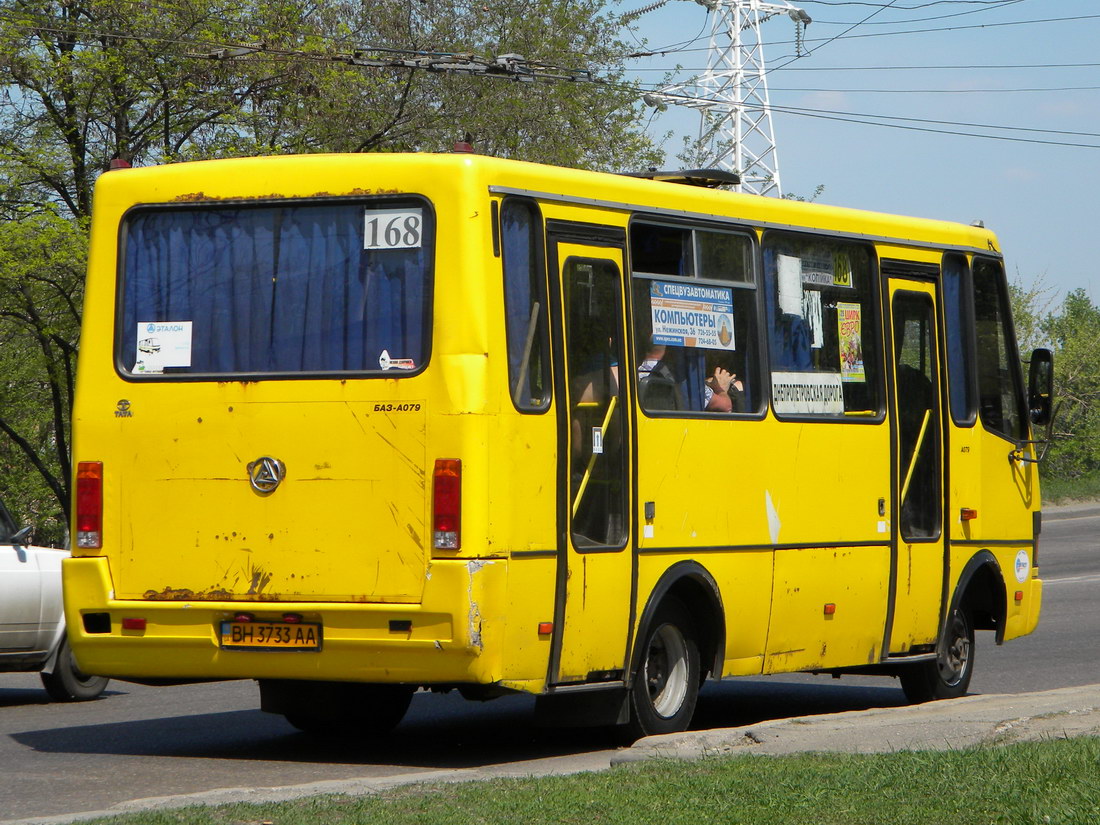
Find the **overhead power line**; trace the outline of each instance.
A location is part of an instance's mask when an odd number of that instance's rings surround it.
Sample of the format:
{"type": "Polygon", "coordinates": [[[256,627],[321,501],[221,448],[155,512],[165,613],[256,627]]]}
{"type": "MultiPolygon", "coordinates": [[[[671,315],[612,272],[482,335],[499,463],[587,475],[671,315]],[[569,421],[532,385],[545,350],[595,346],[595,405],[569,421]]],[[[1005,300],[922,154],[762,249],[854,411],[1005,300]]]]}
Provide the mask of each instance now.
{"type": "MultiPolygon", "coordinates": [[[[866,25],[879,26],[898,25],[916,23],[929,22],[979,14],[988,14],[1019,3],[1028,1],[1026,0],[998,0],[995,4],[977,8],[918,18],[914,18],[903,20],[877,21],[870,22],[866,25]]],[[[848,25],[839,21],[817,20],[823,25],[848,25]]],[[[890,6],[891,11],[912,10],[897,6],[890,6]]]]}
{"type": "Polygon", "coordinates": [[[837,6],[857,6],[877,8],[889,6],[897,10],[911,11],[941,5],[957,6],[962,5],[973,5],[996,6],[1003,5],[1007,2],[1019,2],[1019,0],[933,0],[921,4],[902,6],[891,3],[871,2],[858,2],[854,0],[808,0],[816,5],[837,6]]]}
{"type": "MultiPolygon", "coordinates": [[[[928,133],[1039,145],[1077,148],[1100,149],[1100,142],[1094,143],[1052,140],[1005,135],[989,134],[895,123],[880,122],[859,117],[851,117],[840,114],[831,114],[821,111],[809,110],[781,107],[773,107],[791,115],[852,123],[862,125],[875,126],[928,133]]],[[[1055,132],[1057,134],[1087,134],[1089,133],[1055,132]]],[[[991,126],[986,128],[1000,129],[1009,127],[991,126]]],[[[1044,132],[1049,130],[1032,130],[1039,132],[1044,132]]],[[[937,121],[927,121],[932,124],[937,121]]],[[[1095,136],[1100,141],[1100,135],[1095,136]]]]}
{"type": "MultiPolygon", "coordinates": [[[[340,62],[365,68],[416,70],[440,73],[453,73],[522,81],[543,80],[550,82],[593,82],[616,87],[631,95],[637,94],[639,86],[598,77],[593,70],[567,68],[510,54],[489,57],[460,53],[389,49],[365,46],[350,52],[338,53],[274,48],[262,44],[224,43],[110,31],[91,31],[83,27],[33,24],[10,11],[0,11],[0,19],[41,32],[64,33],[84,37],[105,37],[174,44],[192,48],[194,59],[219,60],[268,60],[340,62]]],[[[1100,149],[1100,143],[1090,143],[942,128],[957,125],[960,129],[1002,131],[1013,129],[1035,135],[1042,134],[1076,137],[1100,137],[1092,133],[1033,129],[974,123],[958,123],[916,118],[898,119],[906,122],[882,122],[892,116],[780,106],[772,106],[787,115],[920,132],[1040,145],[1100,149]]],[[[924,66],[782,67],[782,71],[893,71],[1035,69],[1072,69],[1100,67],[1100,62],[930,65],[924,66]]],[[[1056,18],[1062,20],[1100,18],[1100,15],[1087,15],[1082,18],[1056,18]]],[[[877,8],[884,4],[859,4],[877,8]]],[[[955,3],[977,0],[950,0],[955,3]]]]}
{"type": "MultiPolygon", "coordinates": [[[[1100,133],[989,124],[862,113],[779,105],[772,103],[769,108],[774,112],[791,115],[863,125],[885,127],[934,134],[940,134],[1041,145],[1080,148],[1100,149],[1100,133]],[[1033,135],[1097,138],[1097,142],[1091,143],[1064,141],[1018,135],[1002,135],[993,133],[998,131],[1027,133],[1033,135]],[[945,129],[940,126],[955,126],[961,129],[976,129],[989,131],[961,131],[957,129],[945,129]]],[[[693,102],[697,106],[706,105],[708,101],[701,99],[693,100],[685,95],[685,105],[693,102]]]]}
{"type": "Polygon", "coordinates": [[[531,61],[518,54],[504,54],[489,58],[470,53],[428,52],[371,47],[347,53],[332,54],[269,48],[264,45],[220,47],[204,52],[188,53],[186,57],[219,61],[249,59],[264,55],[284,59],[290,58],[344,63],[360,67],[417,70],[432,72],[504,78],[516,81],[550,80],[575,82],[593,80],[589,69],[570,69],[537,61],[531,61]]]}
{"type": "MultiPolygon", "coordinates": [[[[1096,19],[1100,19],[1100,14],[1089,14],[1064,17],[997,22],[971,25],[898,30],[897,31],[851,34],[852,29],[865,24],[866,20],[850,25],[848,29],[834,36],[822,38],[806,38],[802,43],[808,47],[811,54],[837,40],[847,40],[962,31],[1000,28],[1014,26],[1074,22],[1096,19]]],[[[625,59],[664,56],[675,53],[680,54],[709,51],[707,47],[683,47],[631,52],[622,56],[625,59]]],[[[776,41],[775,45],[798,46],[798,41],[776,41]]],[[[769,71],[781,69],[782,65],[769,71]]]]}
{"type": "Polygon", "coordinates": [[[789,72],[813,72],[844,71],[873,72],[890,71],[973,70],[998,70],[1092,68],[1100,67],[1100,62],[1086,62],[1080,63],[1018,64],[963,64],[941,65],[872,65],[850,66],[820,67],[802,67],[796,66],[782,69],[789,72]]]}
{"type": "Polygon", "coordinates": [[[277,47],[268,44],[222,43],[189,38],[167,37],[136,32],[120,32],[71,24],[65,25],[40,15],[0,11],[0,19],[26,31],[30,36],[59,35],[97,39],[128,40],[175,45],[193,49],[183,55],[194,60],[231,61],[264,59],[343,63],[364,68],[418,70],[437,73],[474,75],[525,82],[538,80],[579,82],[592,80],[592,70],[567,67],[527,58],[522,55],[510,53],[487,57],[465,52],[430,51],[372,46],[364,46],[345,52],[325,52],[277,47]]]}
{"type": "Polygon", "coordinates": [[[1011,88],[925,89],[885,89],[853,88],[849,89],[837,88],[794,88],[770,87],[772,91],[807,93],[866,94],[929,94],[940,95],[973,94],[1028,93],[1039,93],[1081,91],[1095,91],[1100,90],[1100,85],[1082,86],[1011,88]]]}

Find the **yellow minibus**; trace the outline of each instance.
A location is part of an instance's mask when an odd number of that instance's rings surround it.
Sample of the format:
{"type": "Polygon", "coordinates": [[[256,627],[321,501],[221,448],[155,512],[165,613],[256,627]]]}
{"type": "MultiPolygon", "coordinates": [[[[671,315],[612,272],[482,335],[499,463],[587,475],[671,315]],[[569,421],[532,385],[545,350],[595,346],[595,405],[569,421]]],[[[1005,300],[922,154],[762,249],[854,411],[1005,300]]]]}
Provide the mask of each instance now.
{"type": "Polygon", "coordinates": [[[897,677],[913,702],[965,694],[973,671],[975,630],[990,630],[997,644],[1032,632],[1040,616],[1039,485],[1032,427],[1049,419],[1051,354],[1036,350],[1026,382],[1015,339],[999,241],[984,228],[723,192],[706,171],[627,177],[459,153],[319,155],[220,160],[108,171],[96,188],[74,423],[73,557],[63,567],[71,648],[85,672],[146,683],[214,679],[256,679],[262,707],[304,730],[378,734],[399,722],[415,689],[456,690],[476,699],[517,692],[537,694],[539,709],[577,723],[620,723],[634,737],[686,728],[704,679],[791,672],[876,673],[897,677]]]}

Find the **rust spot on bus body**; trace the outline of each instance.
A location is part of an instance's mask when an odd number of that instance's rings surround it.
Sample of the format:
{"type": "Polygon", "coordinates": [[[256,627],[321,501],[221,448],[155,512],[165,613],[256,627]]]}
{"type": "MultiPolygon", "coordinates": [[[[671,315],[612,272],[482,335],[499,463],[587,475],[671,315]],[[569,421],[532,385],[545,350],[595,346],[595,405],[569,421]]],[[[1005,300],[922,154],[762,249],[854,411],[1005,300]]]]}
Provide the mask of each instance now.
{"type": "Polygon", "coordinates": [[[182,203],[259,200],[284,200],[310,198],[356,197],[405,194],[402,190],[394,189],[380,189],[372,190],[357,187],[345,193],[333,193],[325,191],[318,192],[305,196],[287,196],[281,193],[272,193],[264,195],[247,195],[213,196],[201,191],[197,192],[180,194],[174,197],[171,201],[182,203]]]}
{"type": "Polygon", "coordinates": [[[283,594],[252,592],[240,594],[219,587],[197,592],[187,588],[175,588],[167,587],[160,591],[148,590],[142,595],[143,599],[150,601],[236,601],[259,602],[280,601],[284,599],[283,594]]]}
{"type": "Polygon", "coordinates": [[[214,589],[209,591],[197,592],[187,588],[179,588],[165,587],[162,591],[148,590],[142,595],[145,600],[158,601],[205,601],[224,600],[232,598],[233,594],[223,589],[214,589]]]}
{"type": "Polygon", "coordinates": [[[286,196],[280,193],[273,193],[266,195],[243,195],[221,196],[212,196],[200,191],[200,192],[180,194],[174,197],[172,202],[181,202],[185,203],[196,202],[210,202],[231,201],[254,200],[287,200],[286,196]]]}

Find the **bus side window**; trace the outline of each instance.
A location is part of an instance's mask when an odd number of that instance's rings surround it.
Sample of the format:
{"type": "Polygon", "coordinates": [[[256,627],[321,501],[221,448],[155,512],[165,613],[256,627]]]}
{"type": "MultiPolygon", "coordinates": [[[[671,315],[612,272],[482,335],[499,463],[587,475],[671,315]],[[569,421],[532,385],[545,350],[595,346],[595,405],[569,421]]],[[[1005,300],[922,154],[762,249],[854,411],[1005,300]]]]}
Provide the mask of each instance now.
{"type": "Polygon", "coordinates": [[[945,254],[942,270],[943,295],[950,412],[954,422],[961,426],[970,426],[974,424],[976,416],[974,377],[974,341],[971,332],[974,328],[970,287],[970,268],[965,256],[953,253],[945,254]]]}
{"type": "Polygon", "coordinates": [[[501,231],[510,395],[516,408],[525,412],[542,412],[549,408],[551,392],[545,272],[540,213],[534,203],[516,199],[506,199],[501,210],[501,231]]]}
{"type": "Polygon", "coordinates": [[[1009,300],[1007,286],[1000,263],[992,260],[975,257],[973,272],[973,285],[977,355],[976,365],[980,416],[985,428],[1017,441],[1026,438],[1027,422],[1022,373],[1010,320],[1009,300]]]}
{"type": "Polygon", "coordinates": [[[779,415],[873,416],[881,412],[883,378],[878,337],[879,322],[875,294],[873,257],[869,247],[849,241],[771,231],[765,235],[763,256],[765,301],[770,338],[770,361],[773,407],[779,415]]]}
{"type": "Polygon", "coordinates": [[[639,403],[646,412],[758,412],[761,400],[757,365],[759,352],[753,236],[723,228],[651,223],[639,220],[630,225],[630,243],[633,284],[633,314],[639,403]]]}

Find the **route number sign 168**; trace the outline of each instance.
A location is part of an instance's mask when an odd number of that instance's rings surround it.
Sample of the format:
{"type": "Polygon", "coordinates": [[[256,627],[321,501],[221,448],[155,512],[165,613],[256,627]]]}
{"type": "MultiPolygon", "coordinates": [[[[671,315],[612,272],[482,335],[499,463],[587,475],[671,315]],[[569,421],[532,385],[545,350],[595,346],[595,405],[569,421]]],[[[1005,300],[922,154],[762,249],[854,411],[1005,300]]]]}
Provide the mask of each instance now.
{"type": "Polygon", "coordinates": [[[367,209],[365,215],[364,250],[385,250],[419,248],[422,244],[423,218],[421,209],[405,209],[379,210],[367,209]]]}

